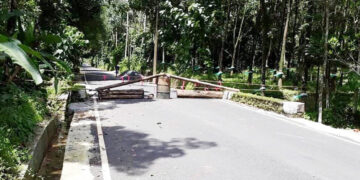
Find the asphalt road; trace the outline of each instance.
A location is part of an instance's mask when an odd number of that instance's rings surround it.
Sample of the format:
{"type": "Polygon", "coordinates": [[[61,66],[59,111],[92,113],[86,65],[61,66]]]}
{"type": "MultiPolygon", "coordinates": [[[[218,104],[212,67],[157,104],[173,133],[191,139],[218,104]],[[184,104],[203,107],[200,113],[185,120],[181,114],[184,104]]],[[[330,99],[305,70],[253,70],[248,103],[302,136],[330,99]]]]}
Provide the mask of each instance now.
{"type": "MultiPolygon", "coordinates": [[[[280,119],[269,115],[220,100],[200,99],[174,99],[170,100],[116,100],[99,102],[99,112],[103,130],[110,171],[112,179],[158,179],[181,180],[204,179],[208,180],[253,179],[346,179],[360,179],[360,146],[355,143],[350,143],[344,140],[330,136],[320,132],[299,126],[295,123],[280,119]]],[[[106,82],[94,81],[88,84],[99,85],[106,82]]]]}

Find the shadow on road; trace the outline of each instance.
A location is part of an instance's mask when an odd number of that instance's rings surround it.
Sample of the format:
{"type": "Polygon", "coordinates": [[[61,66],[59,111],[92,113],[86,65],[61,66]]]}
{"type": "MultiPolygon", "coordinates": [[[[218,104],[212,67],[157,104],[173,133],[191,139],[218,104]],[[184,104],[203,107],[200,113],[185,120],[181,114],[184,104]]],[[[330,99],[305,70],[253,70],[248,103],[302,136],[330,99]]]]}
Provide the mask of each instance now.
{"type": "Polygon", "coordinates": [[[116,170],[131,176],[137,176],[146,173],[149,167],[154,164],[157,159],[164,158],[178,158],[186,155],[185,150],[194,149],[206,149],[216,147],[218,143],[197,140],[196,138],[180,138],[172,139],[169,141],[162,141],[157,139],[149,138],[149,134],[128,130],[121,126],[117,126],[113,127],[103,127],[105,137],[105,141],[109,158],[109,163],[111,167],[115,167],[116,170]]]}
{"type": "Polygon", "coordinates": [[[120,80],[120,77],[115,77],[115,74],[111,74],[107,72],[101,71],[94,72],[90,71],[91,72],[86,73],[86,80],[89,81],[97,81],[114,80],[120,80]]]}
{"type": "MultiPolygon", "coordinates": [[[[151,99],[117,99],[113,100],[103,100],[99,101],[98,106],[99,113],[100,112],[106,110],[121,108],[120,104],[121,105],[131,104],[144,103],[150,103],[155,101],[157,100],[151,99]]],[[[103,119],[103,117],[100,118],[103,119]]]]}

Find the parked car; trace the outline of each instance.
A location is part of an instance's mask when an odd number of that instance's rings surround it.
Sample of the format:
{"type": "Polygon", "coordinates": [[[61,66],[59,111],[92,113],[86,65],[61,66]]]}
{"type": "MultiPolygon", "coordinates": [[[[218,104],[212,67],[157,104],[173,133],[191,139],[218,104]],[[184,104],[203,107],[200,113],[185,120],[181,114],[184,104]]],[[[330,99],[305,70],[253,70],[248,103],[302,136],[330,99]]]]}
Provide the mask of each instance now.
{"type": "Polygon", "coordinates": [[[119,75],[119,78],[123,78],[125,80],[137,80],[142,78],[144,76],[140,73],[135,71],[130,70],[126,70],[128,71],[125,71],[119,75]]]}

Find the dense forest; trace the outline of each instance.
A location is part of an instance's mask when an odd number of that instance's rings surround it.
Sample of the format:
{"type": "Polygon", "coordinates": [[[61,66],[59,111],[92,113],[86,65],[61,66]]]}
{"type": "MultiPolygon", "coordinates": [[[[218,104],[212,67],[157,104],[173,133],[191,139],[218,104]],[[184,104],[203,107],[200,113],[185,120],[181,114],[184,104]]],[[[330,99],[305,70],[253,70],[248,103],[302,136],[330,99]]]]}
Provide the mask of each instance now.
{"type": "MultiPolygon", "coordinates": [[[[0,115],[0,178],[8,178],[17,171],[16,167],[24,158],[26,151],[23,146],[36,124],[49,114],[48,101],[49,97],[67,89],[83,62],[107,70],[113,70],[116,65],[120,65],[120,71],[131,69],[146,75],[164,72],[200,79],[211,82],[221,79],[224,85],[238,88],[243,92],[292,101],[301,101],[306,103],[306,118],[337,127],[357,128],[360,124],[359,101],[360,69],[360,1],[345,0],[165,0],[32,0],[0,0],[0,115]]],[[[188,84],[187,89],[195,88],[188,84]]]]}

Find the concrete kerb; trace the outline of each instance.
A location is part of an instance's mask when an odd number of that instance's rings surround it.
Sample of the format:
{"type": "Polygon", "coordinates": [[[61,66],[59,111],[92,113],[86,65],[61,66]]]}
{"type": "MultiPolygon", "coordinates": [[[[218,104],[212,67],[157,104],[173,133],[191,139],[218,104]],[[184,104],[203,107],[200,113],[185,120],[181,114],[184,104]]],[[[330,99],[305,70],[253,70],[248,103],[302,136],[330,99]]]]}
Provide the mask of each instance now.
{"type": "Polygon", "coordinates": [[[94,157],[93,153],[90,149],[94,149],[95,143],[95,138],[91,132],[91,126],[96,126],[96,122],[94,119],[94,115],[92,111],[92,101],[81,103],[73,103],[69,105],[69,110],[75,113],[74,114],[69,131],[65,152],[62,172],[61,179],[65,180],[78,179],[95,179],[94,173],[91,171],[90,158],[94,157]]]}
{"type": "MultiPolygon", "coordinates": [[[[91,162],[94,159],[99,159],[99,153],[97,149],[99,148],[97,143],[98,139],[98,132],[93,134],[94,127],[97,127],[97,123],[95,114],[94,103],[91,99],[84,102],[72,103],[68,106],[68,110],[74,114],[71,122],[66,145],[62,172],[61,177],[62,180],[66,180],[91,179],[103,179],[103,174],[100,169],[93,169],[91,162]]],[[[84,91],[86,97],[96,96],[96,91],[92,91],[91,85],[89,85],[86,79],[86,76],[84,75],[85,81],[86,91],[84,91]]]]}
{"type": "Polygon", "coordinates": [[[56,98],[60,101],[64,101],[63,105],[61,108],[61,112],[50,120],[44,123],[40,124],[35,130],[35,134],[32,143],[29,145],[30,149],[31,159],[26,163],[21,166],[21,170],[19,179],[29,179],[40,169],[42,162],[51,143],[53,139],[57,132],[60,122],[65,120],[65,115],[67,103],[69,98],[69,94],[63,94],[56,98]]]}

